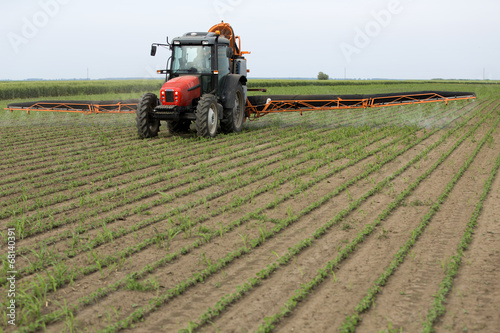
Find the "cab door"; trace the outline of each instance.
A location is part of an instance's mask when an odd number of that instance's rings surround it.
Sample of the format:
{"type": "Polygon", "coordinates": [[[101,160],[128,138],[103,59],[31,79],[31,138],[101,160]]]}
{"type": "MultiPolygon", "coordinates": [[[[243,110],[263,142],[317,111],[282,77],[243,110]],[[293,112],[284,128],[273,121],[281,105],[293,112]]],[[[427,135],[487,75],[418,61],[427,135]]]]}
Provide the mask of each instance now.
{"type": "Polygon", "coordinates": [[[218,73],[218,88],[219,92],[222,92],[224,85],[225,80],[227,76],[230,72],[230,61],[227,55],[227,46],[225,45],[218,45],[217,48],[218,73]]]}

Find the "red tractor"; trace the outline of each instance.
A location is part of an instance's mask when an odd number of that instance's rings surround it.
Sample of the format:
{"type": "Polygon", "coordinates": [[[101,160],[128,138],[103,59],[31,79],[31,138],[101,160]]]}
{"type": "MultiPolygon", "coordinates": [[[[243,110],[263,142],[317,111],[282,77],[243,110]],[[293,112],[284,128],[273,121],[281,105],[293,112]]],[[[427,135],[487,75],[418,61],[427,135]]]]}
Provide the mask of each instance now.
{"type": "Polygon", "coordinates": [[[158,72],[166,75],[166,80],[161,89],[159,97],[151,93],[144,94],[137,105],[136,118],[138,133],[141,138],[150,138],[158,135],[161,120],[166,121],[168,130],[172,133],[181,133],[189,131],[191,121],[195,122],[198,136],[211,138],[215,137],[219,130],[225,133],[241,131],[245,117],[245,106],[247,98],[247,74],[246,59],[242,56],[250,52],[240,52],[241,45],[236,45],[236,39],[241,43],[239,37],[234,35],[232,27],[226,23],[221,23],[214,26],[207,32],[192,32],[173,39],[171,43],[164,44],[154,43],[151,50],[152,57],[156,54],[157,46],[167,47],[173,52],[167,63],[167,69],[158,72]]]}

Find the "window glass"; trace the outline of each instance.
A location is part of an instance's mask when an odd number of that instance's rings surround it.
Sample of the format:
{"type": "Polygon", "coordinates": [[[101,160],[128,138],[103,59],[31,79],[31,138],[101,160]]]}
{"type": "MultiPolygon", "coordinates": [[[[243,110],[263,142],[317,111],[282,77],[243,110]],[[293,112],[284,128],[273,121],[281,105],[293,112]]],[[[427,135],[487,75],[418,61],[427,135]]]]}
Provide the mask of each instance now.
{"type": "Polygon", "coordinates": [[[211,46],[198,46],[184,45],[182,46],[174,46],[173,58],[172,65],[172,69],[173,73],[205,73],[203,74],[211,73],[211,46]]]}
{"type": "Polygon", "coordinates": [[[229,61],[229,57],[228,59],[226,51],[227,47],[225,46],[219,46],[218,49],[218,62],[219,78],[222,78],[226,76],[230,72],[229,65],[230,67],[229,61]]]}

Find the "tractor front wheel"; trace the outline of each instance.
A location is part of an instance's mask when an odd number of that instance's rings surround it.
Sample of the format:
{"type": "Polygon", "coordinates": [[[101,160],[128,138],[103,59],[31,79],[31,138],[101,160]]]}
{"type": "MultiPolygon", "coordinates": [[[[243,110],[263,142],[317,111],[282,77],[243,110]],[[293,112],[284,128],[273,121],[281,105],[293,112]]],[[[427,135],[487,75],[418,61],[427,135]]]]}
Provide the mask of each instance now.
{"type": "Polygon", "coordinates": [[[136,115],[136,126],[138,130],[138,134],[140,138],[150,138],[155,137],[158,135],[160,124],[160,120],[152,118],[152,114],[154,109],[158,104],[158,99],[156,95],[151,93],[145,93],[141,98],[137,106],[136,115]]]}
{"type": "Polygon", "coordinates": [[[213,138],[216,136],[218,127],[218,112],[217,101],[215,96],[211,94],[204,94],[201,98],[198,103],[196,111],[196,121],[197,133],[199,137],[213,138]]]}

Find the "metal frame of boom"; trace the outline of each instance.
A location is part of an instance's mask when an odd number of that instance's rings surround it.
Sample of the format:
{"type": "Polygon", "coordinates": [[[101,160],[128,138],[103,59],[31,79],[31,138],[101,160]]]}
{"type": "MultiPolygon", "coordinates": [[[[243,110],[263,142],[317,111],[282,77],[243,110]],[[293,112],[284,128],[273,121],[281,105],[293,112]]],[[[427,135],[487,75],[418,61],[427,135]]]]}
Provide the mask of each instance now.
{"type": "Polygon", "coordinates": [[[104,104],[83,103],[67,102],[62,101],[57,103],[53,102],[37,102],[32,105],[24,107],[20,106],[18,107],[14,106],[5,108],[7,110],[12,111],[27,111],[28,115],[32,111],[60,112],[81,113],[87,114],[100,113],[135,113],[136,111],[137,104],[126,103],[104,104]]]}
{"type": "Polygon", "coordinates": [[[477,98],[473,95],[452,97],[445,97],[436,93],[428,94],[414,94],[398,95],[379,97],[352,99],[344,99],[340,98],[328,100],[269,100],[265,105],[252,105],[248,99],[246,108],[247,116],[251,119],[256,119],[264,116],[268,114],[286,112],[296,112],[315,111],[341,109],[349,109],[375,107],[397,106],[436,102],[444,102],[448,105],[448,101],[459,100],[469,100],[477,98]]]}
{"type": "MultiPolygon", "coordinates": [[[[457,100],[468,100],[475,99],[476,95],[443,96],[438,93],[431,93],[417,94],[386,95],[378,97],[356,98],[344,98],[307,100],[297,99],[290,99],[268,100],[265,104],[253,105],[247,98],[246,109],[246,114],[250,120],[256,119],[268,114],[286,112],[298,112],[315,111],[339,109],[350,109],[374,107],[397,106],[436,102],[445,102],[457,100]]],[[[124,103],[102,104],[70,102],[60,102],[49,101],[45,102],[35,102],[28,106],[24,105],[22,106],[10,105],[5,109],[11,111],[37,111],[68,112],[90,114],[94,113],[113,114],[119,113],[128,114],[136,112],[137,104],[133,103],[124,103]]]]}

